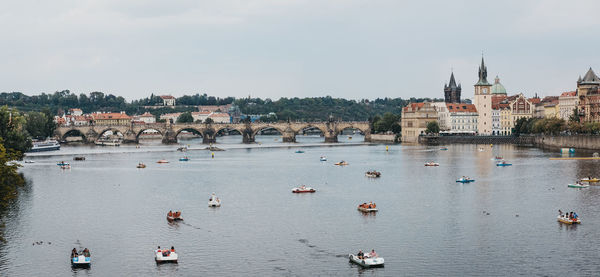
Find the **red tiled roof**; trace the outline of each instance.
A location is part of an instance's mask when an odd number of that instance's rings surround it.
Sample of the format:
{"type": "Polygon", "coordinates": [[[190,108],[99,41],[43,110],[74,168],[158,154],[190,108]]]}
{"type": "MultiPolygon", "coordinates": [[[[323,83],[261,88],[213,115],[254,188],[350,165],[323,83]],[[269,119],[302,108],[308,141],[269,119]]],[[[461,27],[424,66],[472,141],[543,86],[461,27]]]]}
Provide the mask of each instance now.
{"type": "Polygon", "coordinates": [[[423,107],[424,106],[424,102],[420,102],[422,103],[411,103],[405,107],[404,108],[405,111],[408,111],[409,106],[412,112],[413,111],[414,111],[423,107]]]}
{"type": "Polygon", "coordinates": [[[140,117],[155,117],[153,115],[148,112],[143,113],[145,114],[140,115],[140,117]]]}
{"type": "Polygon", "coordinates": [[[536,104],[540,103],[541,101],[541,99],[539,98],[529,98],[528,101],[535,105],[536,104]]]}
{"type": "Polygon", "coordinates": [[[208,115],[212,113],[208,111],[201,111],[199,112],[191,112],[192,115],[208,115]]]}
{"type": "Polygon", "coordinates": [[[468,112],[475,113],[477,112],[476,108],[474,104],[466,104],[450,103],[446,103],[446,106],[449,112],[468,112]]]}
{"type": "Polygon", "coordinates": [[[576,91],[571,91],[567,92],[563,92],[560,96],[562,97],[575,96],[576,96],[576,91]]]}
{"type": "Polygon", "coordinates": [[[170,95],[164,95],[159,97],[161,97],[161,99],[174,99],[176,98],[170,95]]]}

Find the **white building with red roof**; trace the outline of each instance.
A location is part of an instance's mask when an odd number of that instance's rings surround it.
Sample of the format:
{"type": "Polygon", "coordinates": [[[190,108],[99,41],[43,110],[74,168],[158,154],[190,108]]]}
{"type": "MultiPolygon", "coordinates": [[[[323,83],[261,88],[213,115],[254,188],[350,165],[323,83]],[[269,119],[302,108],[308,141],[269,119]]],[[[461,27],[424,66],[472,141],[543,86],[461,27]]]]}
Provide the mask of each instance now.
{"type": "Polygon", "coordinates": [[[231,122],[231,118],[229,114],[228,113],[216,112],[212,112],[208,117],[212,119],[214,123],[229,123],[231,122]]]}
{"type": "Polygon", "coordinates": [[[170,95],[163,95],[159,97],[163,100],[163,105],[166,106],[174,106],[176,105],[175,101],[175,97],[174,97],[170,95]]]}
{"type": "Polygon", "coordinates": [[[568,92],[564,92],[560,95],[558,99],[559,113],[559,117],[564,120],[567,121],[569,120],[570,116],[574,114],[574,110],[576,109],[579,104],[579,100],[578,98],[577,91],[570,91],[568,92]]]}

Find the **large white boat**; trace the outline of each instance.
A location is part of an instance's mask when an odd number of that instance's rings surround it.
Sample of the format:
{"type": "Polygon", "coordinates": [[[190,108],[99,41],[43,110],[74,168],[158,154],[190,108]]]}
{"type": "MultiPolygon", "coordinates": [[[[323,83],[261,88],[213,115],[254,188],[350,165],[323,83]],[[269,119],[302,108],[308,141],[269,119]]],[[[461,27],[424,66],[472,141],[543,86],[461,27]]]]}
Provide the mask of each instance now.
{"type": "Polygon", "coordinates": [[[30,151],[29,152],[53,151],[55,151],[60,149],[60,143],[55,140],[47,140],[43,141],[33,141],[33,145],[30,151]]]}
{"type": "Polygon", "coordinates": [[[100,139],[96,141],[95,144],[101,146],[120,146],[121,142],[119,139],[100,139]]]}

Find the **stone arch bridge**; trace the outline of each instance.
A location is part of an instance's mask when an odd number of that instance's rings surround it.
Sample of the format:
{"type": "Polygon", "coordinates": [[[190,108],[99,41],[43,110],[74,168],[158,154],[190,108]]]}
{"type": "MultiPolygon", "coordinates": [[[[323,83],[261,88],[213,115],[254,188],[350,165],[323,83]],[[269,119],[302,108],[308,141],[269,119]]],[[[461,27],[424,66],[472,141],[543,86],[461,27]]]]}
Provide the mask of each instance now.
{"type": "Polygon", "coordinates": [[[365,136],[365,141],[370,141],[370,126],[368,122],[354,122],[330,121],[328,122],[310,122],[302,123],[298,122],[276,123],[213,123],[209,124],[201,123],[179,123],[175,124],[169,123],[138,124],[120,125],[100,125],[78,126],[60,126],[55,129],[55,138],[61,141],[66,141],[66,137],[70,135],[78,135],[82,136],[85,142],[93,143],[101,137],[106,131],[120,132],[124,137],[124,142],[129,143],[137,143],[142,132],[149,130],[156,130],[161,134],[163,143],[176,143],[178,134],[183,131],[189,131],[201,135],[203,139],[203,143],[214,143],[218,133],[225,130],[230,131],[236,130],[241,134],[244,143],[254,143],[256,134],[263,130],[272,129],[279,131],[282,135],[282,142],[296,142],[295,136],[304,130],[311,129],[319,129],[323,134],[325,138],[325,142],[338,142],[337,136],[345,129],[359,129],[365,136]]]}

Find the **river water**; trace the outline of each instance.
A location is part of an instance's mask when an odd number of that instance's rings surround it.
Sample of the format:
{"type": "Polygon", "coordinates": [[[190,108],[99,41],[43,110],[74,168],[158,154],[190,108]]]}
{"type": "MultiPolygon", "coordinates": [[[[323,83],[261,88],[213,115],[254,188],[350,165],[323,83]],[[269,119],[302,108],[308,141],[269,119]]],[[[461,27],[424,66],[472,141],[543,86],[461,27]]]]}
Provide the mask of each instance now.
{"type": "MultiPolygon", "coordinates": [[[[536,276],[600,275],[600,231],[600,186],[583,189],[566,188],[577,177],[598,176],[600,161],[555,161],[547,159],[560,154],[533,148],[520,148],[510,145],[450,145],[447,152],[436,147],[392,145],[387,152],[385,145],[359,145],[363,137],[340,137],[342,146],[330,147],[318,137],[300,137],[293,148],[276,141],[278,136],[259,136],[260,143],[247,149],[238,136],[220,138],[218,146],[228,150],[216,152],[214,159],[207,150],[190,150],[186,154],[191,160],[187,162],[177,161],[183,154],[174,150],[177,146],[152,143],[114,148],[66,146],[57,152],[26,156],[36,163],[23,165],[22,171],[29,182],[13,208],[5,214],[5,244],[0,245],[0,276],[199,276],[213,274],[224,276],[469,276],[536,276]],[[347,262],[347,254],[374,249],[386,260],[385,268],[363,270],[347,262]],[[93,255],[90,269],[71,269],[68,257],[72,247],[88,247],[93,255]],[[156,265],[152,251],[159,245],[164,248],[174,246],[179,254],[179,264],[156,265]],[[556,221],[557,209],[578,212],[583,223],[579,226],[565,226],[556,221]],[[376,215],[365,215],[356,210],[357,204],[374,200],[380,210],[376,215]],[[170,225],[164,217],[169,210],[181,210],[185,221],[170,225]],[[290,190],[298,184],[310,185],[319,190],[313,194],[292,194],[290,190]],[[207,208],[207,200],[213,191],[223,200],[221,208],[207,208]],[[494,156],[502,156],[514,166],[504,168],[495,166],[494,156]],[[371,169],[382,171],[380,179],[365,178],[364,172],[371,169]],[[459,184],[454,181],[464,174],[476,179],[475,183],[459,184]],[[72,170],[61,170],[55,163],[61,160],[71,161],[72,170]],[[73,155],[84,152],[86,161],[72,161],[73,155]],[[423,167],[426,161],[439,161],[440,167],[423,167]],[[333,166],[339,160],[349,161],[346,167],[333,166]],[[145,162],[149,167],[137,170],[137,162],[145,162]],[[318,161],[321,154],[329,157],[327,162],[318,161]],[[154,163],[160,159],[170,160],[168,164],[154,163]],[[299,146],[306,153],[295,153],[299,146]]],[[[204,148],[196,140],[184,141],[193,148],[204,148]]]]}

